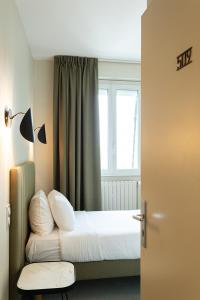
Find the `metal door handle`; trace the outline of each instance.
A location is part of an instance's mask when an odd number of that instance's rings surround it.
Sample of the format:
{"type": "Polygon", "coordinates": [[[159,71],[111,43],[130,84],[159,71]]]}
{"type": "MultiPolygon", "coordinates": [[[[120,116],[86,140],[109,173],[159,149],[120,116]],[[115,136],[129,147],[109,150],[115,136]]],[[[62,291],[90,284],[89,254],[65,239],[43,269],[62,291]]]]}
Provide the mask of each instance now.
{"type": "Polygon", "coordinates": [[[134,219],[140,222],[141,224],[141,243],[144,248],[146,248],[147,245],[146,238],[147,216],[147,203],[146,201],[142,201],[141,204],[141,214],[135,215],[133,216],[133,220],[134,219]]]}
{"type": "Polygon", "coordinates": [[[142,222],[146,219],[145,218],[144,214],[139,214],[135,216],[133,216],[133,220],[134,219],[138,221],[142,222]]]}

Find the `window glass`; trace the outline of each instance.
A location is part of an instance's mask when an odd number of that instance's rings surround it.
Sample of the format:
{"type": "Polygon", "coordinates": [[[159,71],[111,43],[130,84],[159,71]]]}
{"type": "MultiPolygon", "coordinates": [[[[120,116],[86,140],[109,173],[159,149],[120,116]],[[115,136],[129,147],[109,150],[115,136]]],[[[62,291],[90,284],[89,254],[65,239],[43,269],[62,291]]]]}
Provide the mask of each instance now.
{"type": "Polygon", "coordinates": [[[116,145],[117,161],[116,165],[117,169],[138,169],[138,142],[137,113],[138,109],[137,104],[137,91],[117,90],[116,93],[116,145]]]}
{"type": "Polygon", "coordinates": [[[140,160],[139,145],[140,141],[139,120],[139,85],[126,83],[107,82],[100,85],[99,94],[99,107],[100,129],[100,139],[101,161],[102,176],[131,176],[135,175],[138,176],[140,171],[140,160]]]}
{"type": "Polygon", "coordinates": [[[100,140],[101,160],[101,169],[103,170],[107,170],[108,168],[108,90],[104,89],[100,89],[99,92],[99,109],[100,129],[100,140]]]}

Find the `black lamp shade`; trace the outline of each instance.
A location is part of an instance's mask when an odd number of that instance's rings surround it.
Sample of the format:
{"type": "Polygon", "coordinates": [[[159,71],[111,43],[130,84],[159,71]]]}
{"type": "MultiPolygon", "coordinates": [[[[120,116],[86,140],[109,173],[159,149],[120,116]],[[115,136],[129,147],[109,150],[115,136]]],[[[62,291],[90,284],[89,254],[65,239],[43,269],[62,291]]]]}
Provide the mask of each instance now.
{"type": "Polygon", "coordinates": [[[46,135],[45,124],[43,124],[40,129],[38,133],[38,139],[41,143],[46,144],[47,144],[46,139],[46,135]]]}
{"type": "Polygon", "coordinates": [[[27,140],[31,142],[34,142],[34,133],[33,129],[32,118],[31,109],[29,108],[27,112],[25,114],[21,122],[20,127],[20,132],[23,137],[27,140]]]}

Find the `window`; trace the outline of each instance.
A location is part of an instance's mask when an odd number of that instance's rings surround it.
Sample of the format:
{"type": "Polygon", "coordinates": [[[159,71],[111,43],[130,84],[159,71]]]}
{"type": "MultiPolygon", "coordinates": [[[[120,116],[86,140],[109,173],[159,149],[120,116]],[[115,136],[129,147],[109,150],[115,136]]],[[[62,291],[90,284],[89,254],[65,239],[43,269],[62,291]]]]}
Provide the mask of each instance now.
{"type": "Polygon", "coordinates": [[[139,153],[139,141],[140,137],[139,133],[140,127],[139,129],[140,95],[140,88],[138,84],[108,82],[106,83],[100,83],[99,94],[99,104],[100,126],[100,137],[101,159],[101,163],[102,175],[107,175],[114,176],[121,175],[126,176],[139,175],[140,158],[139,153]]]}
{"type": "Polygon", "coordinates": [[[103,170],[107,170],[108,168],[108,91],[106,90],[100,89],[99,92],[99,106],[100,126],[100,138],[101,144],[100,142],[101,154],[101,167],[103,170]]]}

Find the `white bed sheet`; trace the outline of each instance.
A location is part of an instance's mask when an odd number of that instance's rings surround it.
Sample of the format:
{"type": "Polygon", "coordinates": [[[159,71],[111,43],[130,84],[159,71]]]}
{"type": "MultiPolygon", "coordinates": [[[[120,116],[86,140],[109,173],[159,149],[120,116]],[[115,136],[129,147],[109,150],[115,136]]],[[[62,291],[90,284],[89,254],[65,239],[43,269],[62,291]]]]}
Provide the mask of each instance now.
{"type": "Polygon", "coordinates": [[[61,251],[60,246],[59,231],[56,227],[50,234],[43,236],[33,233],[31,233],[27,244],[26,247],[26,257],[29,262],[35,262],[56,261],[61,261],[61,251]]]}
{"type": "Polygon", "coordinates": [[[140,224],[131,217],[140,212],[137,210],[131,211],[117,211],[81,212],[75,212],[76,220],[75,230],[70,232],[55,230],[49,235],[45,237],[40,237],[35,234],[31,233],[26,249],[27,258],[30,262],[47,261],[57,261],[59,260],[75,262],[83,262],[109,260],[126,259],[135,259],[140,258],[140,224]]]}

